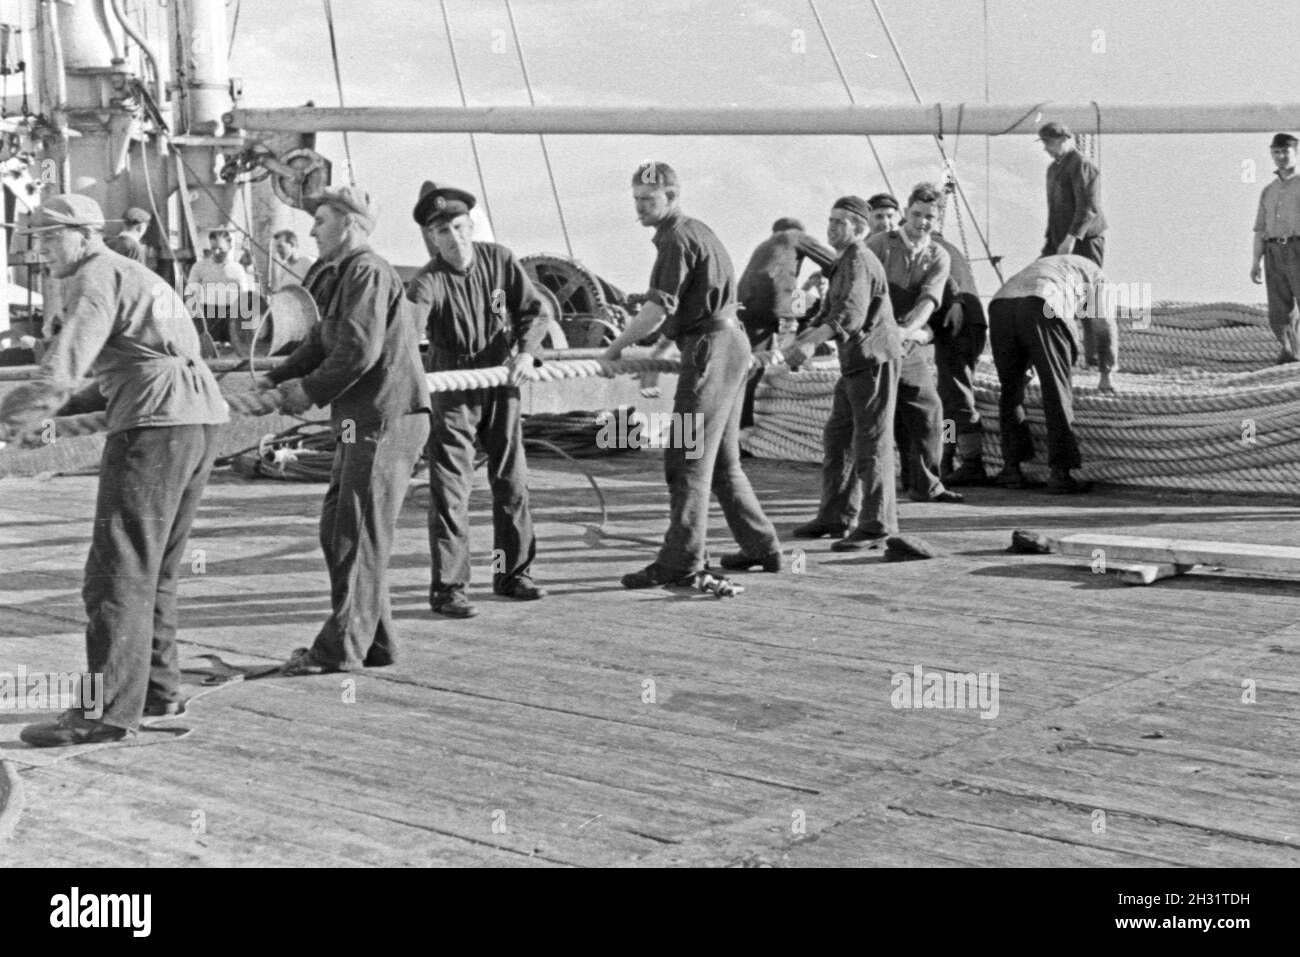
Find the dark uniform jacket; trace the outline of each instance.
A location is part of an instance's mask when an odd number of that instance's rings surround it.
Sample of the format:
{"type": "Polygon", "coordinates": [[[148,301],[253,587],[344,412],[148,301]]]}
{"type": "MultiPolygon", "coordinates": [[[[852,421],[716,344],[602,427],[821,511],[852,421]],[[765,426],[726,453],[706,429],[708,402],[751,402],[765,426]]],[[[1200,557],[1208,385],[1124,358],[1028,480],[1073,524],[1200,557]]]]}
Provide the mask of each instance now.
{"type": "Polygon", "coordinates": [[[517,350],[539,357],[546,330],[543,302],[532,281],[509,249],[496,243],[474,242],[474,257],[467,271],[456,270],[439,256],[430,261],[409,281],[406,293],[421,320],[426,323],[429,342],[428,367],[432,371],[485,368],[505,365],[517,350]]]}
{"type": "Polygon", "coordinates": [[[277,383],[301,377],[303,389],[317,406],[330,406],[332,422],[336,425],[349,419],[361,426],[431,409],[428,388],[420,362],[415,324],[405,299],[402,282],[395,269],[366,244],[337,260],[318,261],[307,277],[307,287],[322,317],[290,357],[268,375],[277,383]]]}

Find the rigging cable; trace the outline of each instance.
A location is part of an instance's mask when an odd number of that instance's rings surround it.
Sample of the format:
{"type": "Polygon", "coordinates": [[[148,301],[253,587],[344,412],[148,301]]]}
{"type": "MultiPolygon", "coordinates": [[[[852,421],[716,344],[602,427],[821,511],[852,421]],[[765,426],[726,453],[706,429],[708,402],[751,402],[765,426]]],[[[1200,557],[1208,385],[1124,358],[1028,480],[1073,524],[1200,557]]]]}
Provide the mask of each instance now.
{"type": "Polygon", "coordinates": [[[235,0],[235,11],[230,31],[230,35],[227,56],[228,62],[233,54],[241,10],[242,10],[242,0],[235,0]]]}
{"type": "MultiPolygon", "coordinates": [[[[459,91],[462,107],[469,107],[457,56],[452,30],[445,0],[439,0],[448,41],[453,69],[459,91]]],[[[495,236],[495,227],[490,208],[482,165],[477,147],[476,133],[469,134],[469,140],[477,173],[484,210],[489,225],[495,236]]]]}
{"type": "MultiPolygon", "coordinates": [[[[959,200],[966,205],[989,261],[998,277],[1000,284],[1004,281],[999,267],[1000,257],[994,257],[987,241],[979,227],[978,222],[957,176],[955,169],[949,160],[942,142],[942,137],[937,135],[934,139],[945,167],[952,182],[959,200]]],[[[880,6],[878,0],[870,0],[902,70],[906,80],[917,102],[922,104],[922,99],[897,43],[880,6]]]]}
{"type": "MultiPolygon", "coordinates": [[[[550,158],[545,136],[539,133],[539,139],[546,169],[555,202],[563,236],[570,259],[575,258],[550,158]]],[[[514,17],[511,0],[505,0],[505,6],[508,15],[525,84],[531,106],[536,106],[531,83],[514,17]]]]}
{"type": "MultiPolygon", "coordinates": [[[[808,0],[810,8],[818,25],[820,31],[851,104],[856,105],[857,101],[841,65],[840,61],[817,9],[814,0],[808,0]]],[[[876,149],[872,136],[868,134],[866,139],[888,192],[893,195],[894,191],[883,163],[876,149]]]]}
{"type": "MultiPolygon", "coordinates": [[[[328,29],[333,65],[340,108],[345,107],[334,21],[332,14],[331,0],[323,0],[328,29]]],[[[342,136],[348,168],[349,179],[350,185],[356,185],[355,170],[347,131],[343,131],[342,136]]]]}

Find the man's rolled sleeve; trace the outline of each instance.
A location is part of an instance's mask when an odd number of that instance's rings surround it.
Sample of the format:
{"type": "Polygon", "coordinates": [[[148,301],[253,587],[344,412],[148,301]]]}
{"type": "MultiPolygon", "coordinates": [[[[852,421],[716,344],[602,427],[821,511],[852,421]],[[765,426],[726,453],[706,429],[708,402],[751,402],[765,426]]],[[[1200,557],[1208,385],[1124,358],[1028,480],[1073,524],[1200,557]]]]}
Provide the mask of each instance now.
{"type": "Polygon", "coordinates": [[[1257,208],[1257,214],[1253,230],[1255,232],[1262,235],[1265,231],[1266,225],[1264,199],[1262,194],[1257,208]]]}
{"type": "Polygon", "coordinates": [[[326,406],[343,394],[380,360],[382,355],[387,327],[388,309],[391,296],[390,281],[386,275],[377,269],[360,266],[340,280],[346,290],[336,313],[339,317],[335,329],[337,341],[314,371],[303,377],[302,387],[317,406],[326,406]]]}
{"type": "Polygon", "coordinates": [[[673,238],[662,245],[652,271],[647,300],[660,306],[668,318],[676,314],[692,273],[687,250],[681,242],[673,238]]]}

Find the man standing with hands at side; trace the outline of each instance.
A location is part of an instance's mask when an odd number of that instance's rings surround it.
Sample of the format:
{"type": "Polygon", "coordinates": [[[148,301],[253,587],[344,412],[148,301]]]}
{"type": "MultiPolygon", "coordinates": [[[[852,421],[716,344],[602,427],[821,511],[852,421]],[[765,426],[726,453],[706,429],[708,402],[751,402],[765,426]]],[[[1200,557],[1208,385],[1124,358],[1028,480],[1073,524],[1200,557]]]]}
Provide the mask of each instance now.
{"type": "Polygon", "coordinates": [[[1269,183],[1262,192],[1254,228],[1251,278],[1256,284],[1266,282],[1270,328],[1282,346],[1277,365],[1300,360],[1300,313],[1296,309],[1300,294],[1300,176],[1296,176],[1297,146],[1300,141],[1293,135],[1279,132],[1273,139],[1270,150],[1276,169],[1277,179],[1269,183]]]}
{"type": "Polygon", "coordinates": [[[1048,210],[1048,219],[1042,256],[1077,254],[1091,260],[1099,266],[1103,265],[1106,222],[1100,203],[1099,169],[1077,150],[1071,130],[1063,124],[1051,121],[1040,128],[1038,137],[1052,161],[1046,173],[1048,210]]]}
{"type": "Polygon", "coordinates": [[[260,379],[263,385],[276,385],[284,398],[282,410],[290,415],[328,404],[336,437],[335,457],[320,519],[320,542],[329,571],[332,611],[311,647],[296,649],[280,671],[289,676],[387,666],[396,662],[397,645],[386,575],[397,521],[412,474],[429,431],[428,389],[419,360],[417,336],[398,272],[368,245],[379,213],[366,190],[345,185],[306,200],[314,216],[313,235],[321,255],[307,288],[320,310],[321,320],[285,362],[260,379]]]}

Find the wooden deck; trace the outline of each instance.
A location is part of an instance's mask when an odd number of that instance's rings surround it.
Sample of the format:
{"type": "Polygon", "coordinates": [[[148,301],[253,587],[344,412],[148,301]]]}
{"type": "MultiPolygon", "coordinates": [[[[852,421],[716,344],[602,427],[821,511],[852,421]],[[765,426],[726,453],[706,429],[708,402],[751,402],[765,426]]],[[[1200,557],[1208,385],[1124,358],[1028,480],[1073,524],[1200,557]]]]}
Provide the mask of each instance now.
{"type": "MultiPolygon", "coordinates": [[[[3,748],[22,781],[26,807],[0,857],[6,865],[803,865],[1300,866],[1300,580],[1196,572],[1143,589],[1124,586],[1073,558],[1005,554],[1014,527],[1058,535],[1080,530],[1290,545],[1300,540],[1300,507],[1289,503],[1109,493],[1078,497],[975,489],[964,506],[901,505],[902,527],[946,551],[941,560],[894,564],[807,544],[804,573],[740,575],[749,591],[732,601],[679,591],[623,592],[616,577],[649,561],[650,546],[583,534],[599,514],[588,482],[564,460],[533,459],[533,497],[539,536],[538,579],[553,591],[543,603],[517,604],[474,589],[483,613],[471,622],[436,619],[427,611],[426,487],[417,482],[404,509],[391,578],[406,656],[398,667],[348,676],[261,680],[232,685],[198,700],[180,722],[195,732],[174,744],[104,750],[33,769],[3,748]],[[974,710],[893,708],[891,675],[925,670],[998,674],[999,712],[991,721],[974,710]]],[[[312,638],[328,604],[314,526],[324,486],[241,480],[225,472],[212,481],[190,547],[206,552],[206,569],[182,584],[183,651],[250,663],[279,660],[312,638]]],[[[0,480],[0,670],[82,670],[80,587],[95,479],[0,480]]],[[[611,533],[656,539],[667,510],[656,453],[590,461],[609,502],[611,533]]],[[[817,469],[750,460],[748,470],[780,531],[812,516],[817,469]]],[[[491,543],[487,488],[475,491],[474,540],[485,572],[491,543]]],[[[715,510],[715,547],[729,546],[715,510]]]]}

